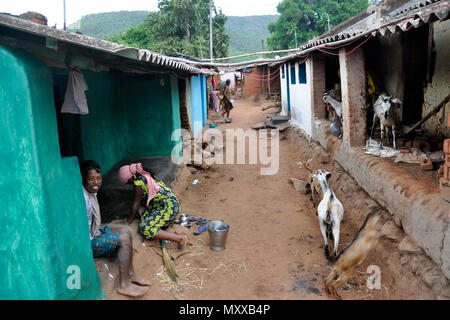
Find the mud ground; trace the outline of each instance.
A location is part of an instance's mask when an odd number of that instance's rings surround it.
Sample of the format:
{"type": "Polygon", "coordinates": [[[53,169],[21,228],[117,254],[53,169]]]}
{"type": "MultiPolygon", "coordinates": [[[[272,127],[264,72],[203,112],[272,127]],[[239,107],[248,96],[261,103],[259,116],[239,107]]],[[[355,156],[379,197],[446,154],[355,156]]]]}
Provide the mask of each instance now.
{"type": "MultiPolygon", "coordinates": [[[[173,187],[180,201],[182,213],[214,220],[223,220],[231,225],[224,251],[212,251],[209,247],[208,231],[196,236],[192,233],[198,226],[193,222],[191,229],[172,225],[168,231],[189,234],[189,247],[181,256],[175,249],[175,243],[168,244],[179,278],[176,285],[169,280],[162,265],[161,250],[158,242],[145,240],[135,233],[133,241],[134,249],[134,264],[136,272],[152,281],[149,291],[138,300],[169,300],[173,299],[212,300],[266,299],[270,300],[335,299],[324,292],[323,281],[332,267],[323,255],[323,243],[316,214],[309,195],[296,192],[289,178],[307,179],[307,172],[297,166],[297,162],[314,156],[308,142],[297,138],[290,129],[280,133],[280,151],[279,170],[276,175],[263,176],[259,173],[261,165],[237,164],[214,165],[208,170],[199,170],[193,167],[184,167],[181,177],[173,187]],[[201,183],[192,186],[193,179],[199,179],[201,183]]],[[[352,278],[337,290],[344,300],[417,299],[435,299],[433,292],[417,277],[404,268],[396,245],[386,243],[377,248],[355,271],[352,278]],[[366,272],[370,265],[379,266],[381,273],[381,289],[371,289],[367,288],[367,279],[372,275],[366,272]]],[[[350,243],[360,226],[369,207],[375,203],[350,179],[344,179],[345,173],[332,161],[323,164],[315,157],[311,166],[324,169],[332,173],[331,185],[345,208],[344,219],[341,225],[340,250],[350,243]]],[[[236,107],[231,111],[232,122],[217,124],[222,128],[241,128],[246,130],[256,123],[262,121],[275,109],[261,110],[272,102],[265,101],[257,103],[251,100],[236,100],[236,107]]],[[[107,299],[131,299],[115,292],[118,283],[117,265],[101,260],[108,265],[114,278],[103,277],[103,285],[107,299]]],[[[137,230],[137,221],[131,227],[137,230]]],[[[390,217],[385,216],[381,224],[390,217]]]]}

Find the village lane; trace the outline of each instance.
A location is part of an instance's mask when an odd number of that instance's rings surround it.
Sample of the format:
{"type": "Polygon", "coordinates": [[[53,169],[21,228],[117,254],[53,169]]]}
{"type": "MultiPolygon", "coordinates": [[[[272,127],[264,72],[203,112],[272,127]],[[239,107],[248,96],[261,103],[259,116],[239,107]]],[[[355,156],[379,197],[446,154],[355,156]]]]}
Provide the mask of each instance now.
{"type": "MultiPolygon", "coordinates": [[[[209,247],[208,231],[195,236],[193,232],[198,226],[193,221],[191,229],[171,225],[172,230],[188,234],[190,244],[185,254],[179,255],[174,248],[176,244],[169,244],[169,252],[175,259],[175,267],[180,277],[177,284],[172,283],[164,272],[159,245],[156,241],[143,241],[138,235],[134,237],[134,261],[137,272],[152,281],[152,287],[142,299],[147,300],[173,299],[206,300],[266,299],[273,300],[333,299],[324,292],[323,280],[332,269],[323,255],[323,242],[315,210],[309,195],[296,192],[289,178],[307,179],[307,172],[297,165],[298,161],[307,159],[312,153],[293,137],[292,131],[288,129],[280,133],[279,150],[279,171],[273,175],[261,175],[261,164],[213,164],[207,171],[190,166],[185,168],[188,180],[182,186],[174,186],[180,201],[181,213],[214,220],[222,220],[231,225],[224,251],[212,251],[209,247]],[[192,186],[193,179],[197,179],[201,182],[192,186]]],[[[396,249],[388,244],[376,250],[361,266],[357,267],[353,277],[338,290],[344,299],[433,299],[431,292],[423,283],[401,269],[400,256],[389,251],[396,249]],[[366,272],[369,265],[378,265],[382,272],[381,289],[367,289],[367,280],[370,275],[366,272]],[[385,263],[387,257],[392,260],[388,267],[385,263]]],[[[249,129],[253,124],[263,121],[275,109],[261,110],[274,102],[268,101],[256,102],[252,99],[236,100],[236,107],[231,111],[232,122],[216,124],[223,129],[249,129]]],[[[350,221],[344,217],[341,227],[340,250],[351,241],[363,220],[350,221]]],[[[333,160],[323,165],[315,158],[312,165],[336,173],[333,160]]],[[[106,291],[108,299],[129,299],[116,293],[111,285],[106,291]]],[[[360,200],[362,216],[368,211],[370,200],[360,200]]],[[[346,211],[355,203],[343,202],[346,211]]],[[[362,197],[360,191],[354,194],[355,199],[362,197]]],[[[341,190],[343,186],[334,185],[341,190]]]]}

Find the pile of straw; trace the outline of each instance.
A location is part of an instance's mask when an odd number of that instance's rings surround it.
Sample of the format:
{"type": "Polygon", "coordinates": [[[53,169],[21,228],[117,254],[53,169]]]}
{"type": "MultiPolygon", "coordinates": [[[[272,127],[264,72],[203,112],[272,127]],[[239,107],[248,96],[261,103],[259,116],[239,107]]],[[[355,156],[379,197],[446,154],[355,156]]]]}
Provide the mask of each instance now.
{"type": "MultiPolygon", "coordinates": [[[[216,266],[202,268],[193,266],[184,259],[175,261],[178,278],[177,277],[177,282],[172,281],[165,267],[161,266],[154,279],[155,280],[160,282],[164,291],[171,293],[174,298],[178,300],[185,300],[189,298],[187,296],[191,290],[202,290],[205,288],[205,284],[209,277],[219,272],[224,273],[236,278],[241,272],[247,272],[249,264],[240,259],[232,259],[220,260],[216,266]]],[[[204,244],[202,240],[198,239],[199,240],[196,245],[194,244],[191,251],[187,256],[198,256],[204,254],[201,250],[204,244]]]]}

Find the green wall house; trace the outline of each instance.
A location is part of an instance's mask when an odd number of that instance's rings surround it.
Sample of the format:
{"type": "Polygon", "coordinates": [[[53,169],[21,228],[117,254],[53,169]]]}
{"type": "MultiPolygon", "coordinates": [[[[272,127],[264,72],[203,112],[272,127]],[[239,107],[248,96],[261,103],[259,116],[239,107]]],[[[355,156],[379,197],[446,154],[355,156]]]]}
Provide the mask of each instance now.
{"type": "Polygon", "coordinates": [[[2,113],[0,165],[3,169],[0,174],[1,196],[6,203],[6,210],[0,214],[0,220],[6,231],[1,234],[0,251],[4,254],[0,264],[0,299],[97,299],[102,297],[101,287],[93,262],[78,163],[91,158],[100,164],[104,173],[125,157],[169,156],[180,140],[172,139],[172,132],[180,127],[180,120],[177,77],[173,75],[156,76],[146,75],[134,76],[112,75],[107,72],[82,71],[89,88],[86,92],[89,109],[88,115],[60,114],[60,109],[67,84],[68,70],[50,68],[34,57],[20,50],[0,46],[0,106],[2,113]],[[80,289],[67,287],[67,283],[78,266],[81,273],[80,289]]]}
{"type": "MultiPolygon", "coordinates": [[[[123,160],[130,158],[156,158],[172,156],[172,150],[181,143],[181,135],[172,135],[181,128],[178,76],[185,78],[201,70],[154,53],[56,29],[6,15],[0,14],[0,197],[4,206],[0,216],[3,231],[0,235],[0,299],[102,299],[104,295],[93,258],[79,165],[82,161],[90,159],[99,163],[104,175],[123,160]],[[88,87],[86,94],[89,114],[61,113],[68,81],[69,65],[79,67],[88,87]]],[[[174,155],[181,157],[181,151],[174,155]]]]}
{"type": "Polygon", "coordinates": [[[67,83],[67,70],[50,68],[35,58],[20,50],[0,46],[0,94],[2,115],[0,165],[3,169],[1,173],[1,196],[7,204],[7,209],[0,214],[0,220],[7,230],[1,236],[0,249],[4,257],[0,265],[1,299],[45,299],[100,298],[102,293],[93,261],[89,238],[78,163],[88,159],[97,161],[105,173],[124,157],[144,157],[165,155],[169,156],[179,140],[172,141],[172,132],[180,127],[177,76],[114,76],[107,72],[82,71],[89,89],[86,93],[90,113],[86,115],[63,114],[59,112],[67,83]],[[71,274],[66,270],[71,266],[79,266],[81,271],[81,289],[68,289],[66,283],[71,274]]]}
{"type": "MultiPolygon", "coordinates": [[[[107,72],[96,72],[81,70],[89,88],[86,93],[89,109],[89,115],[59,114],[59,125],[61,133],[60,141],[61,149],[66,150],[67,155],[78,156],[80,160],[95,159],[100,165],[105,173],[123,158],[130,157],[169,156],[179,140],[171,141],[172,132],[181,126],[178,95],[178,85],[176,76],[171,75],[157,76],[112,76],[107,72]]],[[[58,97],[63,97],[67,84],[68,70],[54,69],[53,73],[58,97]]],[[[64,99],[60,99],[56,104],[57,114],[61,108],[64,99]]]]}
{"type": "Polygon", "coordinates": [[[0,235],[0,299],[98,299],[103,296],[98,276],[94,264],[87,225],[86,211],[81,188],[81,179],[77,159],[72,157],[62,158],[58,146],[57,124],[53,98],[52,75],[50,69],[33,57],[21,51],[0,46],[0,103],[1,115],[0,138],[0,196],[4,205],[0,215],[0,222],[4,230],[0,235]]]}

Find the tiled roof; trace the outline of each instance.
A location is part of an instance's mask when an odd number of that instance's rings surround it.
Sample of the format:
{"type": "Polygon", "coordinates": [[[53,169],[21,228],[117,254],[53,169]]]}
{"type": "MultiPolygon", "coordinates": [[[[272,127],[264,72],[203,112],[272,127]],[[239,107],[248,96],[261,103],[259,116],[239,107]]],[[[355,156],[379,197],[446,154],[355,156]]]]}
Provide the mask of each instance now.
{"type": "Polygon", "coordinates": [[[83,47],[98,51],[104,52],[134,60],[148,63],[154,65],[161,66],[167,69],[175,72],[179,71],[191,73],[201,73],[203,71],[186,63],[180,62],[167,56],[162,55],[143,49],[134,48],[111,42],[90,37],[85,35],[58,29],[36,23],[9,15],[0,14],[0,26],[5,26],[14,29],[33,34],[74,45],[83,47]]]}
{"type": "Polygon", "coordinates": [[[280,63],[303,56],[315,50],[331,48],[332,49],[338,45],[345,45],[356,40],[378,35],[382,36],[400,31],[406,31],[413,27],[417,28],[425,24],[440,20],[444,20],[448,19],[450,10],[450,1],[434,0],[412,0],[402,6],[379,18],[376,18],[376,12],[347,27],[343,30],[311,40],[307,43],[299,47],[299,50],[283,57],[276,64],[280,63]]]}

